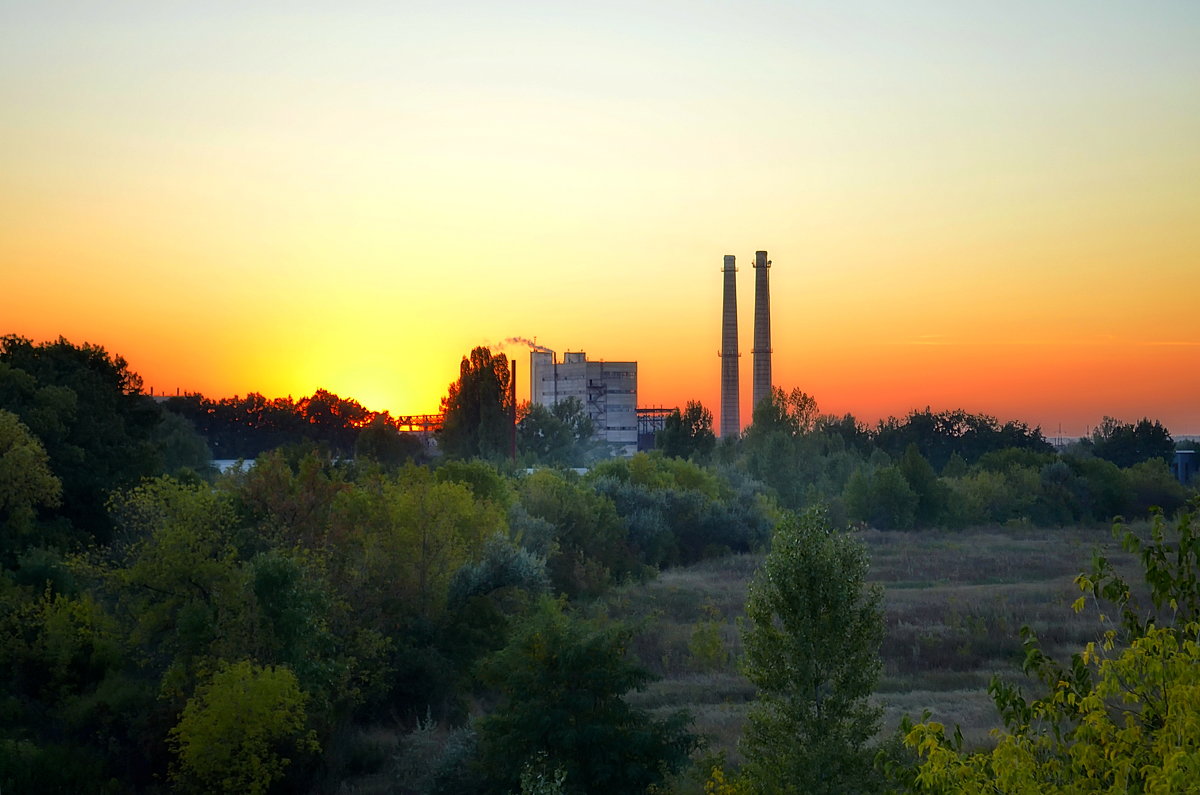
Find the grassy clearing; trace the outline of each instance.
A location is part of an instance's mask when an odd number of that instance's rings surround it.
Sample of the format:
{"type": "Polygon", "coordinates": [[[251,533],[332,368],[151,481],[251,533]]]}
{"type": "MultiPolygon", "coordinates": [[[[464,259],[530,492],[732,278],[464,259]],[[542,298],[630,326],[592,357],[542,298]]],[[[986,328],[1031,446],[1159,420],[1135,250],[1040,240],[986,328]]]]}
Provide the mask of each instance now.
{"type": "MultiPolygon", "coordinates": [[[[884,666],[876,697],[884,711],[883,730],[890,733],[905,714],[918,718],[927,709],[936,721],[960,725],[968,744],[983,745],[999,720],[985,690],[992,674],[1022,682],[1020,627],[1028,624],[1038,633],[1048,654],[1064,660],[1099,633],[1095,612],[1074,615],[1069,604],[1080,594],[1072,582],[1076,574],[1090,567],[1093,553],[1101,550],[1128,576],[1137,570],[1134,559],[1120,550],[1107,529],[1044,530],[993,528],[960,533],[863,531],[858,535],[871,552],[871,580],[885,588],[886,637],[881,653],[884,666]]],[[[714,560],[663,573],[656,581],[618,588],[605,600],[610,614],[638,623],[632,651],[661,679],[633,698],[638,704],[663,712],[683,708],[693,713],[696,729],[710,738],[712,750],[723,750],[736,762],[736,745],[754,689],[737,671],[736,661],[741,652],[740,622],[749,583],[762,557],[749,555],[714,560]]]]}

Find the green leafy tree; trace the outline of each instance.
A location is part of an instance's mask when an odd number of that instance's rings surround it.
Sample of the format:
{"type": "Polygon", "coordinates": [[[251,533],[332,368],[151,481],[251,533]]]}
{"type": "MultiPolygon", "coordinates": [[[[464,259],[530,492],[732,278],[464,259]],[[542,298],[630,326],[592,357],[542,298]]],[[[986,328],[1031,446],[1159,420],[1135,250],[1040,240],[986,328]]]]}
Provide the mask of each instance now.
{"type": "Polygon", "coordinates": [[[914,511],[914,521],[917,526],[928,527],[938,523],[945,508],[946,490],[931,466],[921,454],[915,444],[909,444],[898,465],[900,472],[917,498],[917,502],[914,511]]]}
{"type": "Polygon", "coordinates": [[[625,697],[629,691],[643,689],[651,675],[628,659],[631,630],[618,624],[573,617],[556,601],[545,597],[525,620],[514,629],[507,645],[483,663],[482,679],[501,694],[497,709],[479,722],[480,760],[494,793],[518,791],[530,763],[545,770],[565,772],[559,785],[567,793],[643,793],[684,766],[698,739],[686,729],[690,719],[682,712],[660,719],[630,705],[625,697]]]}
{"type": "Polygon", "coordinates": [[[1075,578],[1084,593],[1073,606],[1080,612],[1090,598],[1115,606],[1120,623],[1114,627],[1101,611],[1101,623],[1108,626],[1101,641],[1089,643],[1064,666],[1043,655],[1035,636],[1025,628],[1025,671],[1041,681],[1045,693],[1028,701],[1020,691],[996,678],[989,689],[1006,725],[992,751],[963,753],[959,736],[948,736],[944,726],[933,721],[916,725],[905,740],[923,758],[916,779],[922,791],[976,793],[1155,793],[1194,792],[1200,775],[1200,535],[1193,510],[1181,514],[1172,533],[1158,513],[1146,540],[1119,524],[1114,529],[1126,548],[1140,557],[1151,605],[1139,604],[1134,589],[1103,556],[1096,559],[1092,571],[1075,578]]]}
{"type": "Polygon", "coordinates": [[[162,461],[154,439],[162,413],[149,397],[141,393],[142,381],[121,356],[112,356],[101,347],[87,344],[76,346],[64,339],[38,344],[18,336],[0,337],[0,406],[16,414],[45,447],[53,474],[62,481],[63,497],[58,514],[82,534],[76,540],[83,543],[89,534],[101,542],[108,542],[111,526],[104,505],[109,493],[162,471],[162,461]]]}
{"type": "Polygon", "coordinates": [[[128,642],[143,654],[146,674],[160,678],[160,692],[164,699],[183,699],[214,658],[234,658],[247,642],[246,620],[249,614],[248,573],[239,565],[239,530],[229,497],[204,484],[185,484],[165,476],[114,495],[110,504],[117,526],[116,538],[96,572],[115,596],[120,614],[128,617],[128,642]]]}
{"type": "Polygon", "coordinates": [[[922,411],[913,411],[902,421],[892,417],[879,421],[874,434],[876,445],[895,459],[899,458],[910,443],[916,444],[922,456],[937,470],[943,469],[953,454],[958,453],[968,464],[975,463],[984,453],[1014,447],[1048,453],[1054,452],[1038,427],[1032,429],[1017,420],[1002,424],[995,418],[984,414],[975,415],[962,410],[934,412],[928,406],[922,411]]]}
{"type": "Polygon", "coordinates": [[[285,667],[263,667],[244,660],[236,663],[223,665],[188,701],[177,725],[169,734],[168,743],[177,760],[172,776],[178,788],[183,791],[263,794],[284,775],[285,769],[296,758],[319,750],[314,733],[306,728],[306,697],[293,673],[285,667]]]}
{"type": "Polygon", "coordinates": [[[518,451],[526,463],[559,466],[584,466],[594,458],[596,453],[595,426],[579,399],[573,396],[559,401],[552,406],[526,403],[518,412],[519,418],[517,433],[518,451]]]}
{"type": "MultiPolygon", "coordinates": [[[[741,441],[742,456],[746,470],[752,477],[770,487],[782,507],[796,510],[827,501],[839,494],[853,467],[847,465],[844,455],[847,448],[846,426],[822,422],[815,399],[798,388],[788,393],[776,387],[755,406],[753,422],[741,441]]],[[[851,444],[857,444],[850,433],[851,444]]],[[[849,417],[851,429],[855,425],[849,417]]]]}
{"type": "Polygon", "coordinates": [[[449,385],[447,395],[442,399],[443,427],[439,435],[440,448],[448,455],[463,458],[477,457],[502,458],[509,452],[512,414],[515,408],[511,403],[509,390],[510,374],[507,357],[503,353],[493,355],[489,348],[481,346],[473,349],[468,357],[462,357],[459,379],[449,385]]]}
{"type": "Polygon", "coordinates": [[[60,503],[62,488],[61,483],[50,470],[48,457],[43,446],[15,414],[0,409],[0,556],[0,564],[9,569],[14,561],[11,557],[36,539],[32,538],[36,509],[42,506],[53,507],[60,503]]]}
{"type": "Polygon", "coordinates": [[[895,466],[885,466],[874,470],[859,468],[848,481],[844,493],[845,506],[850,517],[880,529],[907,529],[912,527],[920,498],[913,490],[899,468],[895,466]]]}
{"type": "Polygon", "coordinates": [[[164,411],[154,434],[154,442],[162,458],[162,467],[165,472],[174,474],[186,468],[199,474],[210,470],[212,459],[211,451],[203,438],[197,433],[190,420],[174,412],[164,411]]]}
{"type": "Polygon", "coordinates": [[[519,411],[517,434],[518,451],[522,462],[529,465],[557,465],[564,466],[570,463],[573,455],[575,442],[567,425],[557,418],[549,407],[541,404],[524,404],[519,411]]]}
{"type": "Polygon", "coordinates": [[[711,456],[716,444],[716,438],[713,428],[713,413],[697,401],[688,401],[683,413],[677,408],[665,419],[663,429],[656,434],[656,446],[665,456],[704,461],[711,456]]]}
{"type": "Polygon", "coordinates": [[[781,387],[772,387],[770,392],[753,408],[752,425],[747,433],[766,433],[777,431],[793,436],[814,430],[819,414],[819,408],[815,399],[797,387],[787,394],[781,387]]]}
{"type": "Polygon", "coordinates": [[[512,482],[492,463],[476,459],[467,461],[459,460],[442,461],[434,472],[434,477],[438,482],[456,483],[465,486],[477,500],[486,501],[501,508],[507,508],[515,498],[512,482]]]}
{"type": "Polygon", "coordinates": [[[408,466],[394,478],[386,478],[352,488],[339,495],[332,520],[340,550],[335,574],[358,609],[382,627],[394,626],[401,616],[414,615],[427,619],[436,619],[445,608],[449,585],[454,573],[465,564],[477,559],[488,536],[505,531],[503,514],[488,502],[477,500],[464,484],[437,480],[427,469],[408,466]]]}
{"type": "Polygon", "coordinates": [[[1180,483],[1161,459],[1156,457],[1133,464],[1122,472],[1129,486],[1130,498],[1126,511],[1129,516],[1146,516],[1153,508],[1158,508],[1170,516],[1186,504],[1190,491],[1180,483]]]}
{"type": "Polygon", "coordinates": [[[594,594],[604,589],[612,578],[633,573],[637,568],[627,542],[627,533],[611,500],[573,478],[551,470],[540,470],[523,479],[519,498],[521,506],[531,516],[548,522],[552,526],[553,542],[546,564],[555,590],[572,597],[584,594],[594,594]]]}
{"type": "Polygon", "coordinates": [[[841,793],[870,789],[871,755],[867,745],[878,726],[879,710],[867,703],[881,668],[878,653],[883,634],[880,588],[865,585],[868,563],[865,548],[846,534],[833,530],[822,512],[815,510],[788,516],[777,526],[771,551],[752,582],[746,608],[742,670],[759,691],[749,714],[741,747],[746,760],[744,771],[756,791],[766,793],[841,793]]]}
{"type": "Polygon", "coordinates": [[[315,550],[327,550],[339,540],[332,537],[334,505],[338,495],[350,488],[341,471],[333,466],[328,457],[310,449],[297,459],[281,449],[262,455],[248,471],[229,473],[217,483],[256,526],[263,537],[284,548],[296,545],[315,550]]]}

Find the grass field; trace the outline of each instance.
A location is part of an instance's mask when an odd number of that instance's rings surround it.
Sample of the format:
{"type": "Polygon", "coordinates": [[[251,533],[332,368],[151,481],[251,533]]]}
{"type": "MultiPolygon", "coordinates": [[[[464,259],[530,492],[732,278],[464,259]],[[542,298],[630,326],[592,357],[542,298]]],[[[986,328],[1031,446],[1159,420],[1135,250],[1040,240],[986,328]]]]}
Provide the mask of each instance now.
{"type": "MultiPolygon", "coordinates": [[[[1107,528],[1034,530],[1003,528],[954,533],[864,531],[857,534],[871,553],[871,580],[884,588],[886,636],[881,652],[883,672],[875,697],[884,711],[882,732],[891,733],[905,713],[918,719],[924,709],[945,725],[959,724],[968,745],[984,745],[999,721],[985,688],[994,673],[1020,683],[1022,654],[1019,629],[1027,624],[1042,638],[1044,651],[1062,661],[1100,634],[1094,608],[1076,616],[1069,605],[1079,594],[1073,577],[1091,566],[1093,552],[1102,551],[1128,576],[1137,570],[1134,559],[1120,550],[1107,528]]],[[[637,623],[633,652],[661,679],[630,699],[657,712],[685,708],[694,716],[696,730],[708,737],[713,751],[725,751],[731,761],[738,761],[736,746],[754,689],[737,671],[736,660],[742,650],[739,626],[748,585],[762,558],[748,555],[718,559],[662,573],[655,581],[618,588],[606,600],[610,614],[637,623]]]]}

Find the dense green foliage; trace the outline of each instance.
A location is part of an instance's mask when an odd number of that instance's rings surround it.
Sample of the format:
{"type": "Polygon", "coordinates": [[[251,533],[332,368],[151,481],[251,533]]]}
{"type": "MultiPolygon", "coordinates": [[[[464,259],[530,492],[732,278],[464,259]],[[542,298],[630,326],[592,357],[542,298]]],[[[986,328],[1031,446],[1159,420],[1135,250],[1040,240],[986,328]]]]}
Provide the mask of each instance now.
{"type": "Polygon", "coordinates": [[[139,478],[163,472],[163,461],[154,439],[163,415],[153,401],[141,393],[141,381],[121,357],[112,357],[102,348],[91,345],[75,346],[63,339],[38,345],[17,336],[0,337],[0,407],[16,416],[40,442],[48,456],[51,470],[61,483],[62,497],[53,511],[42,512],[45,529],[65,543],[93,537],[105,542],[111,529],[104,506],[109,491],[135,483],[139,478]]]}
{"type": "Polygon", "coordinates": [[[590,464],[605,452],[594,438],[595,427],[578,398],[571,396],[549,407],[538,404],[524,403],[518,410],[517,443],[520,460],[528,466],[538,465],[580,467],[590,464]]]}
{"type": "Polygon", "coordinates": [[[832,527],[821,513],[812,511],[787,517],[776,527],[771,549],[750,588],[746,609],[747,621],[742,669],[758,690],[757,700],[749,715],[742,746],[747,761],[743,771],[754,791],[764,793],[834,793],[861,792],[873,789],[870,740],[878,729],[879,710],[868,703],[880,671],[878,651],[883,634],[880,589],[866,586],[867,560],[863,546],[832,527]]]}
{"type": "Polygon", "coordinates": [[[631,707],[623,697],[628,691],[643,688],[650,676],[627,658],[630,629],[601,621],[572,618],[559,603],[545,598],[513,631],[508,644],[483,663],[483,679],[497,690],[501,699],[498,707],[479,723],[481,767],[487,772],[487,792],[502,794],[516,790],[528,762],[536,758],[548,770],[562,770],[562,792],[570,793],[642,792],[682,768],[698,740],[687,729],[687,715],[677,714],[661,719],[631,707]]]}
{"type": "MultiPolygon", "coordinates": [[[[45,485],[35,486],[31,480],[19,488],[28,490],[20,508],[6,518],[0,508],[0,552],[11,566],[13,557],[32,547],[78,548],[93,542],[108,542],[113,528],[104,504],[112,491],[134,485],[143,477],[187,469],[201,473],[209,467],[210,454],[189,423],[167,412],[141,392],[141,378],[129,370],[125,360],[93,345],[75,346],[64,339],[38,344],[17,336],[0,337],[0,410],[8,415],[0,431],[13,477],[30,478],[38,471],[42,454],[15,440],[22,427],[37,443],[56,482],[57,497],[46,498],[45,485]],[[40,489],[43,496],[30,501],[40,489]],[[11,424],[14,414],[20,426],[11,424]]],[[[18,488],[11,479],[3,488],[18,488]]]]}
{"type": "Polygon", "coordinates": [[[825,504],[836,520],[852,520],[882,529],[955,528],[992,524],[1043,526],[1104,523],[1119,515],[1144,517],[1153,505],[1171,513],[1181,508],[1194,491],[1177,482],[1165,462],[1175,447],[1163,427],[1146,419],[1133,426],[1107,419],[1092,439],[1056,453],[1038,429],[959,411],[914,411],[902,420],[888,418],[871,430],[848,415],[838,418],[818,413],[815,400],[796,389],[790,395],[777,388],[755,410],[755,422],[736,444],[721,443],[715,457],[767,486],[782,508],[797,510],[825,504]]]}
{"type": "MultiPolygon", "coordinates": [[[[850,519],[888,529],[997,522],[1067,524],[1182,505],[1189,492],[1170,478],[1159,453],[1120,466],[1084,446],[1064,456],[1047,449],[1038,431],[969,414],[920,412],[867,429],[850,417],[827,417],[804,392],[775,390],[742,439],[713,442],[711,413],[695,402],[669,419],[658,452],[613,460],[598,446],[582,405],[524,408],[517,455],[530,471],[505,464],[512,426],[506,359],[473,350],[446,400],[446,423],[436,458],[389,417],[323,391],[298,401],[187,396],[160,404],[146,397],[124,361],[95,346],[0,340],[0,791],[336,791],[355,776],[388,776],[398,792],[643,791],[683,786],[677,776],[697,743],[683,715],[657,716],[632,706],[629,696],[649,681],[626,627],[605,619],[595,597],[673,566],[772,548],[747,606],[746,671],[761,693],[746,735],[746,776],[728,780],[770,791],[873,788],[864,753],[875,722],[864,701],[877,675],[878,597],[865,587],[862,548],[829,528],[850,519]],[[220,456],[253,455],[255,463],[219,475],[206,466],[210,447],[220,456]],[[367,739],[377,730],[404,735],[403,743],[379,747],[367,739]]],[[[1127,647],[1190,662],[1195,638],[1142,626],[1127,647]]],[[[688,644],[698,668],[732,657],[714,622],[697,624],[688,644]]],[[[1154,552],[1146,566],[1165,581],[1182,582],[1154,552]]],[[[1162,453],[1162,433],[1137,425],[1133,435],[1162,453]]],[[[1091,581],[1110,598],[1120,587],[1103,568],[1091,581]]],[[[1118,680],[1142,662],[1113,656],[1111,676],[1118,680]]],[[[1190,605],[1183,589],[1155,605],[1161,611],[1190,605]]]]}

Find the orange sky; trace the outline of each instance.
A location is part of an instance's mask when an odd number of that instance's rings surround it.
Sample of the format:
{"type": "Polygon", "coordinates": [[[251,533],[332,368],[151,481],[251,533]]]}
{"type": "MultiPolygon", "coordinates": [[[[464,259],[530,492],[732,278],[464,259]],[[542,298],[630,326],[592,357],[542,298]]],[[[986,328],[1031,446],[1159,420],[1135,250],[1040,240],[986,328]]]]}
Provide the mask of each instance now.
{"type": "Polygon", "coordinates": [[[717,410],[722,255],[738,255],[744,419],[749,419],[754,250],[770,254],[776,384],[813,393],[823,410],[872,420],[918,407],[964,407],[1078,436],[1105,415],[1160,418],[1175,434],[1200,434],[1200,47],[1200,5],[1014,2],[990,10],[963,3],[755,4],[614,3],[594,8],[532,3],[518,13],[477,2],[416,9],[381,3],[337,8],[306,3],[98,8],[52,3],[0,5],[0,334],[97,342],[124,355],[156,390],[304,395],[322,387],[396,413],[433,411],[469,348],[516,335],[610,360],[637,359],[642,406],[698,400],[717,410]]]}

